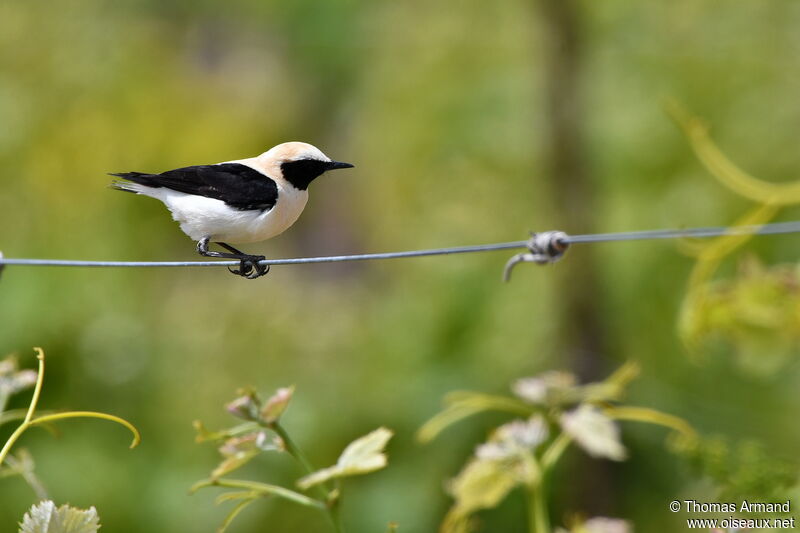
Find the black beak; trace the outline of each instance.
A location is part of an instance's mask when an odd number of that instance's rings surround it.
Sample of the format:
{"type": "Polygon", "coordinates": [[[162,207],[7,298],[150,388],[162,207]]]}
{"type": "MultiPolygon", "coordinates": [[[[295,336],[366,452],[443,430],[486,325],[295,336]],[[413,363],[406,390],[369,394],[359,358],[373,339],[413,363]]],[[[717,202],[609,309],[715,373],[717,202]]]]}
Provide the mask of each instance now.
{"type": "Polygon", "coordinates": [[[332,161],[328,163],[328,169],[326,170],[331,170],[348,168],[352,168],[355,166],[353,165],[348,163],[335,161],[332,161]]]}

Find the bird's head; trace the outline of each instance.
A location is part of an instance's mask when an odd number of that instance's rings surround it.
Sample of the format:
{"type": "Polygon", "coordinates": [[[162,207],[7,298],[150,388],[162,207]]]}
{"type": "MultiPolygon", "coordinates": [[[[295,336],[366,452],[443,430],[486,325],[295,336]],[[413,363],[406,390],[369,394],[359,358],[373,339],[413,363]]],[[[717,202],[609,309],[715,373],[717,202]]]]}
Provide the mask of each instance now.
{"type": "Polygon", "coordinates": [[[352,164],[334,161],[317,148],[307,143],[299,142],[287,142],[278,145],[258,156],[257,161],[259,165],[269,176],[282,177],[293,186],[300,190],[306,190],[310,183],[325,172],[330,170],[354,167],[352,164]]]}

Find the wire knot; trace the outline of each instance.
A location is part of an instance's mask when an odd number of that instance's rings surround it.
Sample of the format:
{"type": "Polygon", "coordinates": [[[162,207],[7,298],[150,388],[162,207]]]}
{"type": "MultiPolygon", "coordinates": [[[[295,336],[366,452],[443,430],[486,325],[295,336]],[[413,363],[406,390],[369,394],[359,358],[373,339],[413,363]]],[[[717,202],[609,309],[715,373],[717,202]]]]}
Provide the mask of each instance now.
{"type": "Polygon", "coordinates": [[[531,233],[531,237],[526,244],[528,251],[514,255],[506,264],[504,270],[503,278],[506,282],[510,280],[512,270],[519,262],[530,262],[542,265],[556,262],[561,259],[566,251],[569,247],[568,235],[561,231],[548,231],[539,233],[531,233]]]}

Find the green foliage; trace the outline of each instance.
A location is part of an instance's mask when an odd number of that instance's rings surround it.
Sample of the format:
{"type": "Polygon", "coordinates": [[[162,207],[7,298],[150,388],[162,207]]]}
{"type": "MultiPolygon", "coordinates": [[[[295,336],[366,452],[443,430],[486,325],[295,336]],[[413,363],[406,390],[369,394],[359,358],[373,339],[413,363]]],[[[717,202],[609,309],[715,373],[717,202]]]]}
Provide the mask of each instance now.
{"type": "MultiPolygon", "coordinates": [[[[535,533],[551,533],[544,497],[547,491],[548,473],[572,442],[594,457],[621,460],[626,458],[626,450],[622,444],[616,420],[632,420],[664,426],[674,431],[676,439],[688,446],[696,439],[693,429],[679,418],[646,408],[608,404],[621,401],[628,385],[639,373],[638,364],[627,363],[602,382],[580,385],[572,374],[564,372],[546,372],[538,376],[520,379],[511,386],[517,398],[464,392],[447,396],[445,409],[426,423],[418,433],[419,440],[427,442],[456,421],[484,411],[497,411],[518,416],[522,410],[529,418],[513,420],[495,429],[486,443],[480,445],[461,471],[448,485],[448,491],[455,501],[440,527],[443,533],[460,533],[470,530],[470,518],[478,511],[495,507],[516,487],[523,487],[530,496],[530,532],[535,533]]],[[[586,523],[574,525],[573,532],[606,532],[627,531],[626,522],[607,519],[594,519],[586,523]]]]}
{"type": "Polygon", "coordinates": [[[449,484],[448,491],[456,500],[453,507],[445,518],[442,530],[448,531],[459,531],[465,527],[469,517],[477,511],[495,507],[517,486],[535,487],[540,483],[542,474],[541,467],[535,457],[535,450],[546,441],[548,436],[548,428],[542,415],[536,414],[526,421],[516,420],[503,425],[494,430],[488,441],[477,448],[475,455],[449,484]]]}
{"type": "Polygon", "coordinates": [[[94,507],[85,510],[72,507],[68,505],[63,505],[57,508],[52,500],[46,500],[35,505],[26,513],[20,526],[19,533],[96,533],[100,527],[98,515],[94,507]]]}
{"type": "Polygon", "coordinates": [[[470,391],[458,391],[449,393],[444,399],[445,409],[426,422],[417,432],[417,439],[423,443],[433,440],[442,431],[451,425],[465,418],[487,411],[496,411],[525,416],[541,411],[552,409],[559,410],[585,402],[598,403],[621,400],[627,385],[639,374],[639,366],[634,363],[626,363],[604,382],[581,385],[577,384],[575,376],[570,373],[561,371],[549,371],[538,376],[519,379],[511,386],[516,397],[493,395],[470,391]]]}
{"type": "Polygon", "coordinates": [[[800,353],[800,268],[796,265],[777,265],[766,267],[756,258],[751,256],[742,261],[735,277],[710,282],[705,289],[703,298],[697,302],[694,312],[695,321],[692,325],[692,342],[702,342],[707,346],[713,341],[721,341],[733,350],[742,369],[757,375],[770,375],[782,368],[790,356],[800,353]]]}
{"type": "MultiPolygon", "coordinates": [[[[723,261],[753,237],[745,234],[719,237],[708,243],[692,243],[685,248],[698,258],[691,275],[679,320],[679,332],[687,346],[695,353],[708,344],[709,339],[722,338],[734,349],[743,370],[759,374],[770,374],[781,368],[789,355],[798,353],[798,341],[800,337],[800,294],[797,267],[781,265],[764,269],[755,257],[744,260],[735,279],[714,280],[713,276],[723,261]]],[[[737,194],[759,205],[740,218],[737,224],[759,225],[768,222],[785,207],[800,204],[800,182],[774,183],[759,179],[742,170],[727,157],[710,137],[707,125],[674,102],[669,102],[668,109],[689,140],[696,155],[710,173],[717,181],[737,194]]]]}
{"type": "Polygon", "coordinates": [[[699,439],[694,446],[688,447],[681,451],[697,474],[710,480],[716,488],[718,501],[784,501],[791,488],[796,487],[800,478],[800,464],[795,460],[783,459],[770,452],[763,444],[753,440],[746,440],[735,442],[726,437],[717,436],[699,439]]]}
{"type": "Polygon", "coordinates": [[[33,472],[34,464],[29,454],[22,452],[15,457],[10,453],[13,446],[28,428],[50,424],[56,421],[69,418],[97,418],[113,421],[128,428],[134,434],[130,448],[137,446],[140,441],[140,434],[134,426],[124,419],[104,413],[85,411],[72,411],[35,415],[44,379],[44,351],[40,348],[35,348],[39,365],[38,373],[30,371],[18,371],[15,358],[10,357],[0,362],[0,424],[19,418],[23,419],[21,423],[8,439],[0,450],[0,477],[11,474],[18,474],[30,485],[40,498],[45,497],[46,493],[41,483],[33,472]],[[31,386],[36,385],[28,408],[25,412],[3,412],[7,400],[10,395],[31,386]]]}
{"type": "Polygon", "coordinates": [[[213,470],[209,479],[199,481],[191,487],[191,493],[206,487],[222,487],[240,490],[224,493],[217,498],[217,503],[237,501],[217,531],[224,532],[243,509],[260,498],[276,497],[325,512],[336,531],[343,531],[338,508],[341,493],[339,487],[332,491],[326,484],[329,480],[372,472],[384,468],[387,464],[387,457],[384,450],[393,433],[385,428],[380,428],[350,443],[341,454],[335,465],[319,470],[313,468],[301,448],[297,446],[280,423],[280,419],[286,410],[293,395],[294,387],[279,389],[264,402],[253,389],[240,390],[240,396],[227,405],[228,412],[239,418],[246,419],[247,423],[216,432],[210,432],[199,422],[194,422],[198,442],[214,441],[220,444],[219,450],[224,460],[213,470]],[[314,498],[282,486],[252,481],[222,478],[265,452],[286,453],[295,459],[306,472],[305,476],[297,481],[297,486],[303,491],[315,488],[319,498],[314,498]]]}

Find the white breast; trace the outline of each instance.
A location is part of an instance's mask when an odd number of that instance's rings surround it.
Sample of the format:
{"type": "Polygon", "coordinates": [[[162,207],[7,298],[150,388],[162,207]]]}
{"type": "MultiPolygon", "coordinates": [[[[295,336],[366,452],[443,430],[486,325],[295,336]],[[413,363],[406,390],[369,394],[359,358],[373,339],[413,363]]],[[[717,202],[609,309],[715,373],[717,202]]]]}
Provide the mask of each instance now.
{"type": "Polygon", "coordinates": [[[308,200],[308,190],[301,191],[289,185],[285,187],[278,183],[278,201],[273,208],[257,217],[256,228],[253,240],[240,242],[255,242],[268,239],[283,232],[296,222],[303,211],[308,200]]]}
{"type": "Polygon", "coordinates": [[[233,244],[259,242],[278,235],[290,227],[297,219],[305,207],[308,197],[307,191],[300,191],[292,188],[286,190],[279,187],[278,201],[272,209],[266,211],[254,210],[238,210],[229,206],[220,200],[182,193],[167,189],[152,189],[153,195],[164,202],[181,228],[188,236],[197,241],[207,237],[214,241],[219,241],[233,244]]]}

